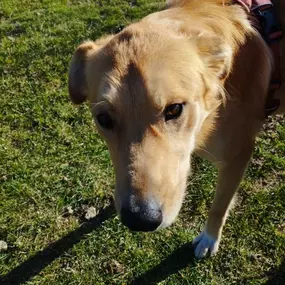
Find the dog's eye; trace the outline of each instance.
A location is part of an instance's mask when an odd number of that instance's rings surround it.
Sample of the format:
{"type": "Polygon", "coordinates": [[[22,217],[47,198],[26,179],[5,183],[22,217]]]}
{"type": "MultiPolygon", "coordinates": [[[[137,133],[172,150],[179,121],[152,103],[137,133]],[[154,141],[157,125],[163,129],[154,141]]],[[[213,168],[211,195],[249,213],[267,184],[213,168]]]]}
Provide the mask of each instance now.
{"type": "Polygon", "coordinates": [[[97,118],[97,122],[101,125],[100,126],[106,129],[112,129],[114,125],[114,123],[111,117],[108,113],[101,113],[103,114],[99,114],[96,118],[97,118]]]}
{"type": "Polygon", "coordinates": [[[173,104],[166,107],[166,108],[164,112],[165,120],[166,121],[178,118],[182,113],[183,109],[183,104],[173,104]]]}

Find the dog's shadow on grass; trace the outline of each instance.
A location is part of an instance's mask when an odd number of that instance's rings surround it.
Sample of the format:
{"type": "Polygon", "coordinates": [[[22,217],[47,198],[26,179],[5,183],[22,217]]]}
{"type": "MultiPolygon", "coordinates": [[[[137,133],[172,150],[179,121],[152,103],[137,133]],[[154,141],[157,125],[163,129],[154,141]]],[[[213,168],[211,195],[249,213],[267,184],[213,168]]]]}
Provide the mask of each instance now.
{"type": "MultiPolygon", "coordinates": [[[[114,206],[112,203],[111,205],[102,210],[98,215],[89,221],[84,223],[77,229],[71,232],[59,240],[53,243],[18,266],[4,276],[0,277],[0,284],[18,285],[26,282],[38,274],[51,263],[75,245],[87,237],[87,235],[101,226],[104,221],[114,216],[115,214],[114,206]]],[[[196,261],[191,243],[187,243],[177,249],[162,261],[161,263],[139,276],[129,283],[131,285],[156,284],[164,280],[168,277],[178,272],[186,267],[195,265],[196,261]]],[[[270,273],[269,280],[264,284],[269,285],[285,285],[285,258],[281,264],[277,269],[270,273]]]]}
{"type": "Polygon", "coordinates": [[[284,259],[280,266],[275,270],[271,272],[270,272],[268,281],[265,283],[263,284],[268,285],[284,285],[285,283],[285,259],[284,259]]]}
{"type": "Polygon", "coordinates": [[[152,284],[156,284],[164,280],[171,275],[176,273],[180,270],[186,267],[194,265],[197,260],[195,259],[194,252],[193,248],[191,243],[187,243],[177,249],[166,258],[158,265],[139,276],[130,283],[128,284],[133,285],[152,284]]]}
{"type": "MultiPolygon", "coordinates": [[[[76,244],[86,238],[88,234],[100,227],[104,221],[114,216],[115,214],[114,206],[112,203],[111,205],[102,210],[96,217],[86,222],[82,223],[80,227],[65,236],[37,253],[5,275],[0,277],[0,285],[17,285],[25,283],[37,275],[44,269],[76,244]]],[[[163,280],[169,276],[194,263],[195,260],[193,250],[190,243],[182,246],[176,250],[160,263],[160,264],[146,272],[131,282],[132,285],[139,284],[155,284],[163,280]]]]}
{"type": "Polygon", "coordinates": [[[105,220],[109,219],[115,215],[114,205],[112,204],[102,210],[98,215],[86,222],[82,223],[80,227],[73,231],[68,234],[59,240],[53,243],[41,251],[40,251],[18,266],[8,273],[7,275],[0,277],[0,284],[15,285],[22,284],[30,280],[30,279],[38,274],[46,267],[63,254],[68,250],[85,238],[86,238],[89,233],[99,228],[105,220]]]}
{"type": "MultiPolygon", "coordinates": [[[[157,284],[173,274],[175,274],[181,270],[189,266],[194,266],[197,261],[194,255],[194,251],[191,244],[189,243],[183,245],[172,253],[165,259],[159,264],[153,268],[139,276],[130,283],[130,285],[157,284]]],[[[280,266],[267,274],[269,277],[265,284],[266,285],[285,285],[285,258],[280,266]]]]}

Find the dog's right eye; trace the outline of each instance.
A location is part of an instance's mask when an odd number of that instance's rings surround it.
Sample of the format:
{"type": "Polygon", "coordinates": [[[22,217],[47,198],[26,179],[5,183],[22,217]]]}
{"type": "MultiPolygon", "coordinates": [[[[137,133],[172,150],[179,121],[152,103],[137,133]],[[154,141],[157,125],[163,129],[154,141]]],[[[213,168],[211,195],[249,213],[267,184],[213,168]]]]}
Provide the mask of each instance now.
{"type": "Polygon", "coordinates": [[[96,120],[97,118],[97,121],[102,128],[109,129],[109,130],[113,128],[114,127],[114,123],[112,118],[111,117],[108,113],[104,113],[97,115],[96,120]]]}

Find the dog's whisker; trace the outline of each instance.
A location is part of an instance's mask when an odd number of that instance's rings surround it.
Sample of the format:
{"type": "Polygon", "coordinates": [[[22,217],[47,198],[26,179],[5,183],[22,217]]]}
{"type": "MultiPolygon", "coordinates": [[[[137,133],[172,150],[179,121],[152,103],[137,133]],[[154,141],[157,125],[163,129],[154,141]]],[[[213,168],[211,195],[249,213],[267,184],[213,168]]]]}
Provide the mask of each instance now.
{"type": "Polygon", "coordinates": [[[219,164],[223,162],[221,161],[219,161],[216,156],[215,156],[204,148],[200,147],[197,149],[203,151],[208,154],[215,160],[215,164],[219,164]]]}

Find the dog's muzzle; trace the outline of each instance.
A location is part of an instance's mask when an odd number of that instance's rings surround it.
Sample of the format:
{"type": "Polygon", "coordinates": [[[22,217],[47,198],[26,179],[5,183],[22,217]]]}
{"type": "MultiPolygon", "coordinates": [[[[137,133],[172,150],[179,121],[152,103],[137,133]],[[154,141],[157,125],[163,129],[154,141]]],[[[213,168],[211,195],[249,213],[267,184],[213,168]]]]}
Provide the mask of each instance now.
{"type": "Polygon", "coordinates": [[[140,231],[147,232],[156,230],[160,226],[162,222],[162,212],[160,208],[156,204],[152,202],[148,202],[137,200],[132,199],[131,202],[123,204],[121,211],[121,220],[123,224],[133,231],[140,231]]]}

